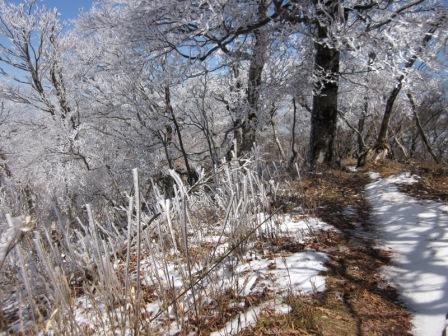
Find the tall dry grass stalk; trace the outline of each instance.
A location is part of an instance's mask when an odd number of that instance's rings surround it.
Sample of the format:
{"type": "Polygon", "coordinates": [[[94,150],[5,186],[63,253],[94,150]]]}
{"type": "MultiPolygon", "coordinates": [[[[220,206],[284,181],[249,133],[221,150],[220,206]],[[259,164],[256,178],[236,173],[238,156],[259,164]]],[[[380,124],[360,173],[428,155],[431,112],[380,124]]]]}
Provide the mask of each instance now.
{"type": "Polygon", "coordinates": [[[227,272],[237,267],[239,255],[244,254],[257,238],[275,234],[275,228],[271,223],[276,219],[271,205],[276,196],[275,183],[277,168],[264,162],[260,153],[255,152],[252,159],[231,162],[215,168],[211,174],[201,174],[196,184],[190,187],[173,171],[169,172],[173,185],[173,197],[167,199],[154,183],[152,196],[156,201],[154,211],[142,211],[141,188],[137,169],[133,170],[134,194],[125,210],[127,224],[108,222],[98,216],[89,204],[86,205],[87,225],[78,217],[76,225],[68,226],[61,220],[50,225],[40,222],[27,243],[21,241],[7,259],[8,269],[18,272],[16,291],[25,300],[5,309],[13,316],[8,327],[11,331],[29,333],[41,332],[60,335],[98,334],[103,335],[132,335],[154,333],[158,330],[194,330],[213,299],[230,291],[237,293],[241,290],[241,281],[227,272]]]}

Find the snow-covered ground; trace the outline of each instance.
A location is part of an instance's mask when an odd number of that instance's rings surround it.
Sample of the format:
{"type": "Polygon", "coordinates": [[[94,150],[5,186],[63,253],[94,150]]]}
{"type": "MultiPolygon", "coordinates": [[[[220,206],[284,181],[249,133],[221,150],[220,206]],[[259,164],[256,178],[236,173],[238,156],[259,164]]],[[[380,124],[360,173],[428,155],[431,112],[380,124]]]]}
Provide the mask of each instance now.
{"type": "MultiPolygon", "coordinates": [[[[251,307],[226,323],[223,328],[212,333],[216,336],[225,335],[234,335],[242,330],[255,324],[259,315],[267,309],[280,313],[287,313],[289,308],[282,303],[283,297],[292,292],[296,293],[308,294],[325,290],[325,277],[319,274],[326,270],[325,263],[328,259],[327,254],[311,250],[306,250],[295,253],[268,251],[255,251],[249,247],[246,253],[238,258],[232,256],[226,259],[202,284],[222,293],[231,288],[236,289],[241,297],[262,293],[267,290],[274,293],[276,300],[262,303],[257,306],[251,307]]],[[[316,218],[287,216],[281,216],[260,226],[259,230],[265,233],[275,232],[277,237],[288,237],[300,244],[319,231],[335,230],[333,227],[316,218]]],[[[163,263],[161,258],[151,257],[142,260],[143,283],[150,286],[154,286],[160,283],[167,286],[171,284],[178,291],[182,289],[188,279],[185,274],[185,265],[175,260],[173,254],[173,261],[163,263]]],[[[80,326],[87,326],[91,329],[99,328],[101,320],[108,322],[108,318],[101,309],[95,309],[90,298],[83,297],[78,299],[75,311],[76,320],[80,326]]],[[[217,228],[217,232],[212,232],[208,237],[203,237],[203,241],[215,243],[218,254],[223,254],[229,247],[228,236],[218,236],[218,232],[226,232],[221,228],[217,228]]],[[[177,333],[179,329],[175,322],[170,324],[164,323],[165,314],[153,322],[155,328],[168,335],[177,333]]],[[[159,298],[144,307],[142,311],[150,316],[157,314],[163,305],[159,298]]],[[[201,271],[203,265],[193,264],[191,272],[196,273],[201,271]]],[[[257,218],[261,224],[268,216],[260,213],[257,218]]],[[[174,321],[174,313],[170,310],[167,315],[174,321]]],[[[122,308],[118,308],[114,314],[120,316],[122,308]]],[[[244,301],[229,303],[235,304],[244,306],[244,301]]]]}
{"type": "Polygon", "coordinates": [[[237,335],[241,331],[246,328],[254,326],[256,324],[258,317],[262,311],[266,309],[270,309],[279,314],[285,314],[290,313],[291,307],[285,304],[280,304],[273,301],[268,301],[258,306],[250,308],[250,309],[240,314],[236,317],[230,321],[221,329],[217,331],[211,333],[210,336],[230,336],[237,335]]]}
{"type": "Polygon", "coordinates": [[[415,183],[419,178],[406,173],[381,179],[375,174],[369,175],[376,181],[366,186],[366,195],[373,208],[373,212],[379,224],[378,229],[382,234],[380,243],[393,251],[393,265],[384,269],[384,274],[398,289],[403,300],[414,314],[413,322],[414,326],[413,333],[417,336],[441,336],[446,323],[445,317],[448,312],[448,206],[437,202],[418,200],[398,191],[397,184],[408,184],[415,183]]]}

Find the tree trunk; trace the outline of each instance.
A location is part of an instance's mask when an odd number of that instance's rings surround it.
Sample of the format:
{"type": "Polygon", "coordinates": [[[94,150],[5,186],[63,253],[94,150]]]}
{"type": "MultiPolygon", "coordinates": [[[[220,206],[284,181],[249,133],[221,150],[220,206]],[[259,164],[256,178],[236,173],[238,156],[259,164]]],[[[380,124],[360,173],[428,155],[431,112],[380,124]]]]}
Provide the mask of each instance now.
{"type": "MultiPolygon", "coordinates": [[[[401,90],[405,78],[405,74],[401,74],[397,79],[396,83],[394,87],[390,93],[386,103],[385,109],[377,140],[374,148],[375,154],[373,157],[374,161],[385,158],[390,149],[388,143],[388,130],[390,121],[392,114],[395,101],[401,90]]],[[[432,38],[434,33],[440,25],[442,21],[441,20],[433,25],[425,35],[419,48],[416,53],[412,54],[407,61],[404,66],[403,71],[407,71],[412,68],[418,58],[418,54],[422,52],[426,47],[432,38]]]]}
{"type": "Polygon", "coordinates": [[[359,157],[366,149],[366,144],[363,135],[366,119],[368,115],[369,106],[368,101],[369,103],[369,95],[368,97],[369,89],[369,75],[372,70],[372,65],[377,55],[373,52],[370,52],[368,56],[367,68],[366,81],[366,89],[364,99],[364,104],[362,114],[358,121],[358,132],[357,137],[358,151],[357,156],[359,157]]]}
{"type": "Polygon", "coordinates": [[[11,171],[7,163],[6,157],[2,151],[0,149],[0,168],[4,171],[6,176],[9,177],[13,176],[12,175],[11,171]],[[1,162],[2,161],[4,162],[1,162]]]}
{"type": "Polygon", "coordinates": [[[405,147],[402,143],[400,139],[398,138],[397,134],[394,134],[393,138],[395,142],[400,149],[406,161],[409,159],[409,155],[405,147]]]}
{"type": "Polygon", "coordinates": [[[297,158],[298,153],[295,147],[295,131],[297,120],[297,107],[295,98],[294,97],[292,101],[293,105],[293,121],[291,133],[291,155],[288,166],[291,171],[294,167],[294,164],[297,158]]]}
{"type": "Polygon", "coordinates": [[[392,91],[391,91],[387,100],[384,113],[375,147],[379,150],[385,149],[389,147],[387,143],[388,129],[390,121],[392,114],[394,103],[397,97],[401,90],[404,77],[402,74],[398,79],[396,84],[392,91]]]}
{"type": "Polygon", "coordinates": [[[274,107],[271,111],[270,116],[270,121],[272,129],[274,142],[275,142],[279,151],[282,161],[285,161],[286,157],[285,153],[282,146],[277,134],[276,128],[275,115],[276,110],[274,107]]]}
{"type": "Polygon", "coordinates": [[[417,139],[419,134],[418,135],[418,131],[413,131],[411,135],[411,139],[409,147],[409,154],[410,158],[413,158],[415,155],[417,143],[417,139]]]}
{"type": "Polygon", "coordinates": [[[428,151],[433,159],[436,163],[440,163],[439,159],[438,158],[435,154],[423,129],[416,107],[415,102],[411,94],[408,91],[407,96],[410,102],[412,111],[413,112],[416,123],[417,128],[420,135],[428,151]]]}
{"type": "MultiPolygon", "coordinates": [[[[231,145],[229,149],[226,154],[226,161],[232,161],[233,157],[237,157],[241,147],[242,141],[242,125],[243,123],[241,111],[234,108],[231,108],[230,104],[226,100],[226,107],[231,115],[236,115],[236,117],[233,121],[233,123],[231,131],[233,131],[233,140],[231,145]]],[[[233,74],[235,79],[235,84],[230,87],[230,92],[236,92],[238,97],[239,97],[243,87],[241,80],[240,73],[239,69],[237,64],[233,64],[232,69],[233,74]]]]}
{"type": "Polygon", "coordinates": [[[180,128],[178,122],[171,104],[170,94],[170,90],[168,86],[165,89],[165,102],[167,111],[171,116],[177,136],[178,136],[179,145],[183,159],[184,159],[185,167],[187,171],[187,179],[189,184],[192,185],[197,181],[198,177],[196,172],[190,167],[188,156],[184,146],[180,128]]]}
{"type": "MultiPolygon", "coordinates": [[[[317,41],[315,45],[316,50],[314,66],[314,73],[319,79],[315,84],[313,96],[313,103],[311,117],[311,129],[309,145],[309,164],[311,169],[315,168],[316,164],[332,164],[333,160],[334,139],[336,131],[338,104],[338,90],[339,70],[340,52],[325,41],[330,38],[327,25],[322,22],[318,24],[317,33],[317,41]]],[[[335,18],[338,12],[338,1],[329,1],[325,6],[326,13],[335,18]]]]}
{"type": "MultiPolygon", "coordinates": [[[[250,63],[248,77],[248,83],[247,96],[248,108],[247,115],[244,122],[242,124],[242,142],[240,152],[241,154],[246,153],[251,151],[256,141],[256,133],[258,121],[260,93],[263,69],[266,62],[268,44],[268,40],[266,32],[260,29],[254,30],[255,44],[250,63]]],[[[266,17],[266,13],[267,9],[265,0],[259,2],[258,14],[260,19],[266,17]]]]}
{"type": "Polygon", "coordinates": [[[200,108],[201,113],[202,117],[202,121],[201,130],[206,140],[210,157],[212,167],[216,167],[219,163],[219,157],[217,151],[217,147],[214,138],[213,131],[210,126],[210,123],[208,118],[206,109],[205,109],[203,104],[200,108]]]}
{"type": "Polygon", "coordinates": [[[363,113],[359,119],[358,120],[358,129],[359,133],[357,135],[358,152],[358,156],[365,151],[365,143],[363,137],[363,133],[365,124],[366,114],[365,112],[367,103],[365,103],[365,108],[363,113]]]}
{"type": "Polygon", "coordinates": [[[172,128],[170,125],[166,125],[165,128],[165,133],[161,131],[158,131],[158,136],[160,139],[163,146],[166,158],[168,163],[169,169],[174,169],[173,163],[172,160],[170,153],[170,148],[169,148],[172,141],[172,128]]]}

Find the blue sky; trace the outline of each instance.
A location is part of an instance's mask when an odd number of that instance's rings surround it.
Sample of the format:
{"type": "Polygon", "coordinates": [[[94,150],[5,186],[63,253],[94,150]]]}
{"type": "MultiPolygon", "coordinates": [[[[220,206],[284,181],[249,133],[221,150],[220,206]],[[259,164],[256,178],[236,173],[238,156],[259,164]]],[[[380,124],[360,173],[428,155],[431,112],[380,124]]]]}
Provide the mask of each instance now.
{"type": "MultiPolygon", "coordinates": [[[[64,20],[73,19],[77,17],[81,9],[88,10],[91,6],[93,0],[38,0],[38,3],[42,3],[50,8],[57,8],[61,15],[61,19],[64,20]]],[[[20,0],[5,0],[8,2],[18,3],[23,2],[20,0]]]]}
{"type": "MultiPolygon", "coordinates": [[[[81,10],[87,10],[91,7],[93,0],[37,0],[38,4],[43,4],[49,8],[57,8],[61,16],[61,20],[64,21],[76,18],[81,10]]],[[[12,74],[19,77],[21,76],[21,72],[4,64],[0,63],[0,67],[12,74]]],[[[24,0],[6,0],[6,2],[19,3],[24,0]]],[[[3,36],[0,36],[0,42],[4,43],[8,43],[3,36]]]]}
{"type": "Polygon", "coordinates": [[[52,8],[56,7],[61,14],[61,17],[63,20],[76,18],[80,10],[82,9],[86,10],[90,8],[93,0],[43,0],[42,2],[48,7],[52,8]]]}

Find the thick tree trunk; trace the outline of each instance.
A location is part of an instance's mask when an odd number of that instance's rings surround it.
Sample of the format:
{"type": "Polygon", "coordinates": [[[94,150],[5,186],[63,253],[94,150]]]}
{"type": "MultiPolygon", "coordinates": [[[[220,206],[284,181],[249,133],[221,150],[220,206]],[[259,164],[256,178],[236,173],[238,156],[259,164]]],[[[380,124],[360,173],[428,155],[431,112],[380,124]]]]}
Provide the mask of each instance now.
{"type": "MultiPolygon", "coordinates": [[[[327,26],[319,25],[318,30],[318,40],[315,44],[316,52],[314,66],[314,73],[319,79],[315,85],[313,97],[313,102],[311,118],[311,129],[309,145],[309,164],[311,169],[315,168],[316,164],[332,164],[334,158],[333,155],[334,141],[337,123],[338,99],[338,90],[339,68],[340,52],[325,42],[329,37],[327,26]]],[[[327,12],[335,14],[337,1],[331,1],[327,12]]]]}
{"type": "MultiPolygon", "coordinates": [[[[256,141],[256,133],[258,121],[259,108],[260,92],[262,80],[262,74],[267,56],[268,40],[266,32],[260,29],[254,30],[255,44],[252,57],[250,63],[248,77],[248,84],[247,95],[248,109],[245,121],[242,124],[242,140],[240,152],[241,154],[246,153],[251,151],[256,141]]],[[[259,2],[258,14],[260,18],[265,18],[267,9],[265,0],[259,2]]]]}

